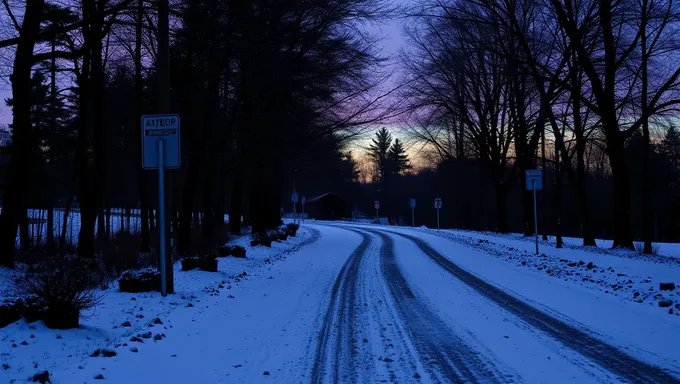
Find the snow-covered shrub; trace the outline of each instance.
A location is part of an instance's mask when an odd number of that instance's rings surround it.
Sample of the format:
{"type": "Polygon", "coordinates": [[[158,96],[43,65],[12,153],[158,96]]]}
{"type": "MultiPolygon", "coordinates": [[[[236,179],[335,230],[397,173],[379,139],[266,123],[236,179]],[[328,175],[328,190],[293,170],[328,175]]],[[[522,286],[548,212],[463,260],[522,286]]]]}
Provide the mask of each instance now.
{"type": "Polygon", "coordinates": [[[22,273],[17,273],[13,281],[16,293],[20,296],[26,296],[35,297],[37,307],[43,308],[43,319],[49,328],[66,329],[78,327],[81,311],[95,306],[102,299],[102,292],[96,289],[106,277],[106,273],[96,261],[80,259],[73,255],[53,255],[40,262],[31,265],[22,273]]]}
{"type": "Polygon", "coordinates": [[[187,271],[195,269],[200,269],[204,271],[217,272],[217,257],[219,257],[219,253],[217,247],[212,247],[199,252],[196,256],[184,256],[181,262],[183,271],[187,271]]]}
{"type": "Polygon", "coordinates": [[[285,227],[285,231],[288,236],[295,237],[297,232],[299,229],[300,225],[299,224],[291,223],[287,223],[285,227]]]}
{"type": "Polygon", "coordinates": [[[161,283],[160,273],[156,268],[148,268],[138,269],[140,270],[127,270],[122,273],[119,281],[118,279],[120,291],[123,292],[134,293],[155,291],[160,289],[161,283]]]}
{"type": "Polygon", "coordinates": [[[271,245],[272,239],[266,234],[255,233],[251,235],[251,243],[250,241],[251,246],[255,246],[262,245],[267,247],[271,247],[271,245]]]}
{"type": "Polygon", "coordinates": [[[217,251],[220,257],[224,257],[231,256],[239,258],[246,258],[246,248],[236,245],[231,246],[229,245],[224,245],[217,248],[217,251]]]}

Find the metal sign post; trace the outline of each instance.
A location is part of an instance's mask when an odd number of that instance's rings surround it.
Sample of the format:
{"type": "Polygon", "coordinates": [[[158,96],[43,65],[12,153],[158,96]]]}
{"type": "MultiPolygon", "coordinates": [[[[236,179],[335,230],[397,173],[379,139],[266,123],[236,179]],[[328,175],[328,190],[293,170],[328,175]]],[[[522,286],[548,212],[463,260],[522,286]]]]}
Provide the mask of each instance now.
{"type": "Polygon", "coordinates": [[[376,201],[378,200],[374,201],[374,206],[376,210],[376,220],[379,220],[379,215],[380,201],[376,201]]]}
{"type": "Polygon", "coordinates": [[[294,223],[296,223],[297,212],[296,209],[297,202],[299,201],[299,196],[297,192],[293,192],[292,197],[294,216],[293,214],[294,223]]]}
{"type": "Polygon", "coordinates": [[[434,201],[434,206],[436,210],[437,216],[437,227],[439,231],[440,229],[440,210],[442,207],[443,206],[443,202],[441,198],[436,198],[434,201]]]}
{"type": "Polygon", "coordinates": [[[535,250],[536,254],[539,254],[538,233],[537,216],[537,205],[536,190],[542,190],[543,183],[542,182],[542,169],[535,169],[533,170],[526,170],[526,182],[527,190],[532,190],[533,192],[534,221],[535,239],[535,250]]]}
{"type": "Polygon", "coordinates": [[[165,200],[165,170],[179,168],[181,164],[180,137],[180,120],[178,115],[144,115],[142,119],[142,165],[144,169],[149,170],[158,169],[158,190],[159,240],[161,283],[161,296],[167,296],[167,284],[168,268],[173,268],[171,263],[168,267],[166,257],[166,223],[165,200]]]}
{"type": "Polygon", "coordinates": [[[304,210],[306,202],[306,198],[307,197],[303,196],[301,198],[301,207],[302,211],[301,220],[304,221],[304,210]]]}
{"type": "Polygon", "coordinates": [[[411,198],[410,201],[410,205],[412,213],[412,227],[415,227],[415,219],[414,212],[416,204],[416,200],[415,198],[411,198]]]}

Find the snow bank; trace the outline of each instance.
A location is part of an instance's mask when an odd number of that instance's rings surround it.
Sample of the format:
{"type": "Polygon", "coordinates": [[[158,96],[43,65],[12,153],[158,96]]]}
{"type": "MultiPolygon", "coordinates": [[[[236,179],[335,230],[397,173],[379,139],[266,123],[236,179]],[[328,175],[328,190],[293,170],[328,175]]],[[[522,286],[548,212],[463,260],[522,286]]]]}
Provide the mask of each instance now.
{"type": "MultiPolygon", "coordinates": [[[[162,298],[159,293],[119,293],[117,285],[105,291],[104,299],[97,307],[83,314],[80,328],[66,331],[49,330],[42,322],[28,324],[23,319],[0,330],[0,374],[0,384],[15,380],[22,382],[36,373],[42,371],[78,370],[91,359],[90,355],[98,348],[112,348],[116,350],[132,348],[139,343],[130,340],[136,338],[146,342],[159,342],[173,325],[164,322],[172,313],[188,311],[202,300],[215,294],[216,288],[228,290],[237,285],[247,276],[255,275],[270,265],[283,260],[291,253],[317,240],[319,235],[317,231],[301,227],[297,236],[282,243],[273,243],[272,248],[249,247],[249,236],[243,236],[230,243],[244,246],[247,250],[247,259],[227,258],[219,259],[218,273],[197,271],[182,272],[180,262],[174,265],[176,294],[162,298]]],[[[10,271],[0,269],[0,295],[7,294],[10,271]]]]}

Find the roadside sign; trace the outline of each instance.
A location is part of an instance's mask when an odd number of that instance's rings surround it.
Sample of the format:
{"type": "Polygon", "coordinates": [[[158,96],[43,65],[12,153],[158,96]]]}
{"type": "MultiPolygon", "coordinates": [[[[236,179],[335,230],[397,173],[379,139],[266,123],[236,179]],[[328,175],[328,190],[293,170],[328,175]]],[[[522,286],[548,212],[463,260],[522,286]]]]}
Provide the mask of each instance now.
{"type": "Polygon", "coordinates": [[[441,209],[443,206],[443,202],[441,198],[436,198],[434,201],[434,207],[437,209],[441,209]]]}
{"type": "Polygon", "coordinates": [[[379,209],[380,207],[380,201],[376,201],[378,200],[374,201],[374,207],[375,209],[379,209]]]}
{"type": "Polygon", "coordinates": [[[299,199],[299,196],[297,192],[293,192],[292,197],[292,202],[294,203],[298,203],[299,199]]]}
{"type": "Polygon", "coordinates": [[[414,198],[410,198],[410,206],[411,208],[415,208],[416,206],[416,199],[414,198]]]}
{"type": "Polygon", "coordinates": [[[543,185],[542,170],[540,169],[535,169],[531,170],[526,170],[526,186],[527,190],[542,190],[543,185]]]}
{"type": "Polygon", "coordinates": [[[163,164],[165,169],[176,169],[180,167],[181,163],[180,128],[180,119],[179,115],[173,114],[167,114],[163,115],[146,115],[142,116],[142,167],[147,170],[159,168],[159,140],[163,142],[163,164]]]}
{"type": "Polygon", "coordinates": [[[304,205],[305,205],[306,201],[306,197],[304,196],[302,196],[301,199],[301,204],[304,205]]]}
{"type": "Polygon", "coordinates": [[[532,170],[526,170],[526,186],[527,190],[533,191],[533,197],[534,219],[535,241],[535,253],[539,255],[538,230],[538,224],[537,205],[536,190],[542,190],[542,173],[541,169],[534,169],[532,170]]]}

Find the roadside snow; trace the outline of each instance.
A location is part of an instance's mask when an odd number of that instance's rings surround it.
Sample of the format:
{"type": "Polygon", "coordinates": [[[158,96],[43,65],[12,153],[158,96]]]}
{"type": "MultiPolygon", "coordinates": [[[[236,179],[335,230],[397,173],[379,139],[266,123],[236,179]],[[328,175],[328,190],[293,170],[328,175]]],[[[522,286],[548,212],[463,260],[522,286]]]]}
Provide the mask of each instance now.
{"type": "MultiPolygon", "coordinates": [[[[264,264],[257,274],[252,274],[229,280],[221,289],[217,280],[209,289],[212,294],[204,294],[192,301],[193,307],[182,307],[163,318],[164,325],[151,328],[152,333],[162,332],[167,336],[161,341],[145,340],[116,348],[118,355],[112,358],[87,358],[83,369],[69,368],[55,372],[53,383],[74,383],[89,382],[94,375],[101,374],[110,382],[121,383],[274,383],[309,382],[310,358],[307,351],[312,351],[320,325],[316,318],[328,301],[327,294],[333,281],[348,255],[359,244],[360,236],[341,229],[330,229],[316,242],[301,249],[281,263],[273,265],[264,264]],[[129,350],[131,345],[137,348],[137,353],[129,350]]],[[[310,231],[304,227],[300,231],[310,231]]]]}
{"type": "Polygon", "coordinates": [[[517,235],[494,236],[490,234],[459,231],[432,231],[428,233],[452,240],[460,244],[476,248],[488,255],[510,262],[519,268],[525,268],[558,280],[574,282],[582,286],[600,291],[627,301],[651,306],[661,313],[671,315],[676,321],[680,321],[680,259],[654,256],[638,256],[635,252],[620,250],[607,250],[591,247],[571,246],[567,248],[558,249],[545,243],[541,244],[539,256],[535,254],[535,245],[524,238],[512,238],[517,235]],[[677,288],[673,290],[660,290],[660,283],[675,283],[677,288]],[[671,307],[658,307],[661,300],[673,300],[671,307]]]}
{"type": "MultiPolygon", "coordinates": [[[[108,359],[104,357],[90,358],[91,353],[99,348],[111,348],[119,354],[130,353],[129,348],[135,347],[141,350],[142,344],[157,343],[163,349],[161,340],[177,326],[168,319],[186,320],[202,310],[197,308],[220,292],[230,292],[248,278],[264,273],[275,263],[282,261],[291,253],[318,240],[319,232],[308,228],[300,228],[298,236],[281,243],[273,243],[271,248],[249,246],[248,236],[241,237],[230,243],[246,246],[248,259],[226,258],[219,259],[218,273],[197,271],[182,272],[180,264],[175,264],[175,294],[162,298],[159,293],[142,293],[138,294],[120,293],[117,286],[104,291],[104,300],[94,309],[83,314],[80,328],[66,331],[50,330],[41,322],[28,324],[23,319],[0,330],[0,384],[13,380],[23,381],[36,373],[46,370],[55,372],[55,377],[76,375],[78,383],[92,379],[99,362],[108,359]],[[141,342],[129,341],[136,336],[141,342]]],[[[2,290],[7,290],[9,274],[6,269],[0,275],[2,290]]],[[[75,381],[67,380],[61,383],[71,383],[75,381]]]]}

